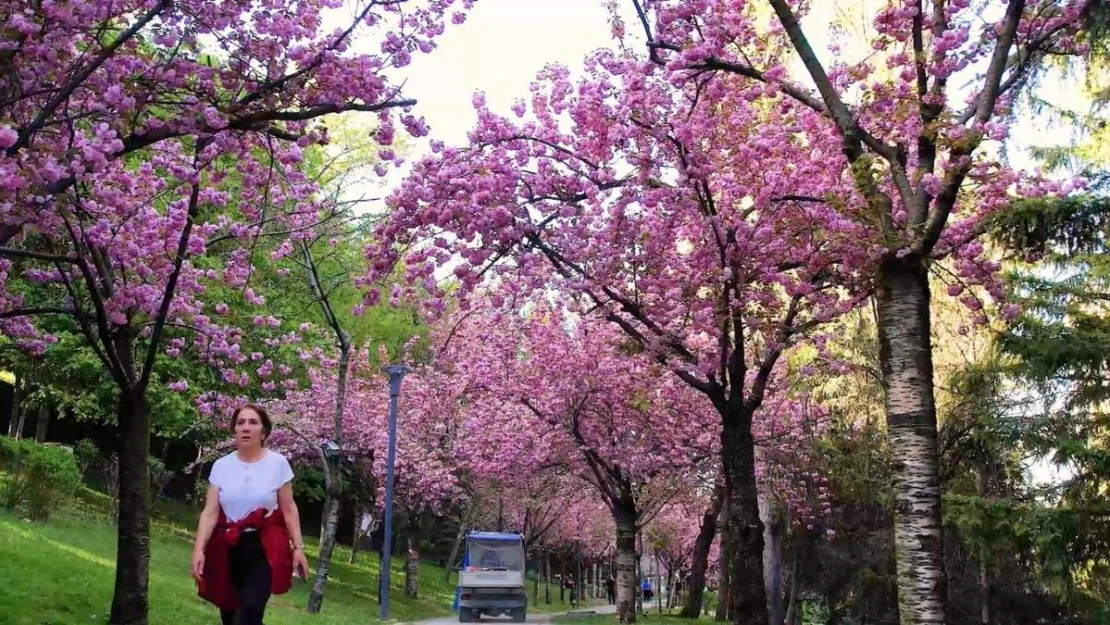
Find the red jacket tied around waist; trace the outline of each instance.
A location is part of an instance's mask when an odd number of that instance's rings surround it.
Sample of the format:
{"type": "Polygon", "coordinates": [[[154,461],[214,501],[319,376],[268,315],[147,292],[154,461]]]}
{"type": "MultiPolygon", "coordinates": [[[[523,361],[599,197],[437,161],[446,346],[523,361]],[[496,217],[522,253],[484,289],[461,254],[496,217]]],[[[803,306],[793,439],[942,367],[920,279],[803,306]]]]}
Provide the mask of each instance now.
{"type": "Polygon", "coordinates": [[[229,549],[237,545],[244,529],[252,528],[258,531],[271,571],[271,595],[283,594],[291,588],[293,564],[291,547],[283,515],[280,508],[267,516],[266,509],[258,508],[239,521],[229,522],[221,508],[217,524],[205,548],[205,562],[202,579],[198,584],[198,595],[223,610],[235,610],[238,606],[238,594],[230,573],[229,549]]]}

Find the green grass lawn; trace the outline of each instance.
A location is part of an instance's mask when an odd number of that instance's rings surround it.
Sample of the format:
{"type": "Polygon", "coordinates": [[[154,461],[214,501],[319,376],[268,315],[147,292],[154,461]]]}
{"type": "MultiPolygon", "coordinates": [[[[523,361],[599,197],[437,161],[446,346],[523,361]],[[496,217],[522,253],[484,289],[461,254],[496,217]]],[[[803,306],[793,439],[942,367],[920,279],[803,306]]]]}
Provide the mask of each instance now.
{"type": "MultiPolygon", "coordinates": [[[[92,490],[82,489],[65,512],[45,523],[31,523],[0,510],[0,620],[1,625],[60,625],[105,623],[113,589],[116,533],[106,514],[106,497],[92,490]]],[[[186,505],[159,503],[151,526],[150,624],[154,625],[211,625],[218,621],[215,608],[197,598],[195,584],[188,572],[197,511],[186,505]]],[[[336,550],[322,613],[311,617],[304,612],[308,591],[307,583],[297,582],[290,593],[272,598],[266,620],[268,625],[318,624],[323,625],[362,625],[377,619],[376,594],[378,559],[375,553],[361,553],[355,565],[348,565],[349,550],[341,547],[336,550]]],[[[392,558],[391,617],[404,622],[452,614],[456,576],[445,582],[443,568],[428,564],[421,564],[419,598],[414,599],[403,596],[403,558],[392,558]]],[[[557,601],[558,589],[553,587],[553,604],[544,605],[542,583],[539,605],[529,606],[532,612],[560,612],[570,609],[557,601]]],[[[310,563],[315,563],[316,551],[310,542],[307,547],[310,563]]]]}

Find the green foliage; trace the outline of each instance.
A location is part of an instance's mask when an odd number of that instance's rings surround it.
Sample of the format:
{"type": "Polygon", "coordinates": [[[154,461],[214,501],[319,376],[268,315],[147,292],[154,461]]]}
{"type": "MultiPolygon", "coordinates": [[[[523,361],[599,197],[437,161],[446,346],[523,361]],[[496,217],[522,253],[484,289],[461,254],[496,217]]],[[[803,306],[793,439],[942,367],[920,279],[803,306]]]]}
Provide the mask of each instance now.
{"type": "Polygon", "coordinates": [[[168,469],[163,461],[157,457],[151,456],[148,460],[148,468],[151,485],[151,492],[152,496],[158,496],[172,478],[175,473],[168,469]]]}
{"type": "Polygon", "coordinates": [[[324,479],[324,473],[318,466],[318,461],[298,468],[297,479],[293,481],[294,497],[299,501],[323,502],[326,498],[327,492],[324,479]]]}
{"type": "Polygon", "coordinates": [[[1079,195],[1057,199],[1053,198],[1023,199],[995,218],[993,233],[996,239],[1008,249],[1021,253],[1043,255],[1047,252],[1056,256],[1097,253],[1106,245],[1106,237],[1110,227],[1110,198],[1093,195],[1079,195]]]}
{"type": "Polygon", "coordinates": [[[0,438],[0,467],[6,474],[6,479],[0,489],[0,502],[6,509],[23,511],[31,520],[40,521],[46,520],[61,502],[66,500],[80,483],[80,474],[73,455],[63,448],[43,445],[33,441],[0,438]]]}
{"type": "Polygon", "coordinates": [[[81,475],[87,477],[90,469],[97,465],[100,459],[100,451],[95,442],[89,439],[83,439],[74,446],[73,455],[79,471],[81,475]]]}

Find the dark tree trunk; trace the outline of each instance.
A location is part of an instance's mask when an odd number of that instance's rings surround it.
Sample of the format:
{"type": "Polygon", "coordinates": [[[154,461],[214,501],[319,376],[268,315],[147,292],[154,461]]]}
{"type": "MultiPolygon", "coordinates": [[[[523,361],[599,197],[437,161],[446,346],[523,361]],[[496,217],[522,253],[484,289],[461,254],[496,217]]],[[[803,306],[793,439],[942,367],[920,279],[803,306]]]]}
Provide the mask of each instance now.
{"type": "Polygon", "coordinates": [[[36,431],[35,438],[38,443],[42,444],[46,442],[48,429],[50,418],[50,407],[44,402],[39,405],[36,423],[36,431]]]}
{"type": "Polygon", "coordinates": [[[802,554],[804,547],[803,539],[799,537],[796,541],[793,551],[793,559],[789,581],[789,596],[784,621],[785,625],[798,625],[799,621],[799,614],[798,610],[801,591],[801,586],[799,577],[802,554]]]}
{"type": "Polygon", "coordinates": [[[456,535],[445,570],[444,580],[449,582],[451,573],[453,572],[458,561],[460,550],[470,525],[477,506],[475,502],[468,503],[468,509],[460,523],[459,529],[456,535]]]}
{"type": "Polygon", "coordinates": [[[544,569],[545,593],[545,604],[551,605],[551,590],[550,586],[551,574],[551,570],[550,553],[545,551],[543,563],[544,569]]]}
{"type": "Polygon", "coordinates": [[[12,402],[9,415],[10,417],[8,434],[10,438],[18,439],[21,431],[22,421],[20,406],[21,402],[21,380],[19,372],[15,373],[15,383],[13,387],[12,402]]]}
{"type": "MultiPolygon", "coordinates": [[[[979,558],[979,565],[980,609],[980,625],[990,625],[992,620],[991,605],[992,586],[991,581],[989,556],[988,549],[984,546],[980,549],[979,558]]],[[[985,471],[984,467],[979,467],[975,473],[977,494],[981,497],[987,497],[987,489],[985,471]]]]}
{"type": "Polygon", "coordinates": [[[561,561],[560,566],[561,574],[559,578],[559,603],[566,603],[566,579],[567,577],[565,561],[561,561]]]}
{"type": "Polygon", "coordinates": [[[696,619],[701,614],[706,582],[706,574],[708,566],[708,559],[712,544],[717,532],[717,525],[725,495],[725,489],[723,483],[719,483],[714,490],[710,506],[703,515],[698,534],[696,538],[692,557],[690,579],[686,594],[686,601],[680,614],[684,618],[696,619]]]}
{"type": "Polygon", "coordinates": [[[921,260],[909,255],[904,259],[886,258],[878,271],[877,307],[881,365],[886,389],[887,434],[891,456],[895,505],[895,548],[900,621],[905,625],[942,624],[946,617],[947,578],[944,565],[936,413],[933,389],[933,366],[931,355],[930,293],[927,270],[921,260]]]}
{"type": "Polygon", "coordinates": [[[781,532],[774,520],[772,504],[767,493],[761,489],[759,497],[759,505],[760,517],[764,525],[764,548],[763,565],[765,586],[768,600],[769,625],[782,625],[785,617],[785,610],[783,604],[782,575],[783,576],[781,532]]]}
{"type": "Polygon", "coordinates": [[[616,599],[618,623],[634,623],[636,619],[636,610],[637,598],[640,593],[637,582],[636,541],[637,511],[633,502],[621,502],[627,505],[614,508],[614,520],[616,527],[616,599]]]}
{"type": "Polygon", "coordinates": [[[721,438],[721,452],[729,500],[728,513],[728,535],[729,601],[730,622],[736,625],[768,625],[767,599],[763,577],[763,525],[759,516],[755,469],[755,455],[754,442],[751,432],[751,412],[732,401],[725,410],[721,438]]]}
{"type": "Polygon", "coordinates": [[[408,535],[408,544],[407,557],[405,567],[405,595],[411,598],[417,598],[419,590],[419,562],[420,558],[419,549],[419,537],[415,529],[416,523],[411,523],[408,535]]]}
{"type": "Polygon", "coordinates": [[[719,542],[717,601],[715,620],[721,622],[729,621],[728,597],[729,579],[729,569],[727,565],[729,559],[728,552],[729,541],[728,536],[730,532],[728,521],[729,516],[728,511],[730,498],[727,493],[727,484],[726,487],[726,494],[722,504],[722,508],[720,520],[720,530],[721,538],[719,542]]]}
{"type": "MultiPolygon", "coordinates": [[[[314,614],[320,611],[330,570],[332,556],[336,542],[336,537],[339,519],[341,493],[334,486],[330,489],[325,505],[325,529],[323,533],[324,538],[320,545],[320,549],[316,572],[307,605],[307,611],[314,614]]],[[[332,479],[337,481],[337,477],[332,479]]]]}
{"type": "Polygon", "coordinates": [[[583,597],[584,582],[582,565],[580,553],[576,553],[575,557],[576,567],[575,583],[574,588],[574,597],[576,602],[580,605],[583,597]]]}
{"type": "MultiPolygon", "coordinates": [[[[114,592],[109,622],[113,625],[145,625],[148,621],[148,590],[150,553],[149,524],[150,479],[148,466],[150,419],[144,393],[130,390],[121,392],[117,409],[118,433],[117,443],[118,455],[118,492],[117,559],[114,592]]],[[[130,355],[131,349],[127,347],[123,352],[130,355]]]]}
{"type": "Polygon", "coordinates": [[[543,573],[543,564],[542,557],[536,568],[533,583],[532,601],[533,605],[538,605],[539,589],[539,583],[543,573]]]}

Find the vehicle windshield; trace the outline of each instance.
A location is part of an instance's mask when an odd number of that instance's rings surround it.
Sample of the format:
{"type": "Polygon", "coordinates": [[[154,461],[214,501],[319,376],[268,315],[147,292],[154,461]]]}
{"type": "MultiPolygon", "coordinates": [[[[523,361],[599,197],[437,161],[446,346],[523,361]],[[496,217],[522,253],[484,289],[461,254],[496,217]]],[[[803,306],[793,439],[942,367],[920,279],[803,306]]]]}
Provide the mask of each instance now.
{"type": "Polygon", "coordinates": [[[523,571],[523,554],[520,542],[498,541],[471,539],[468,543],[468,563],[470,568],[481,570],[494,570],[523,571]]]}

